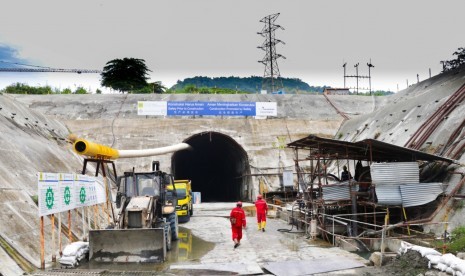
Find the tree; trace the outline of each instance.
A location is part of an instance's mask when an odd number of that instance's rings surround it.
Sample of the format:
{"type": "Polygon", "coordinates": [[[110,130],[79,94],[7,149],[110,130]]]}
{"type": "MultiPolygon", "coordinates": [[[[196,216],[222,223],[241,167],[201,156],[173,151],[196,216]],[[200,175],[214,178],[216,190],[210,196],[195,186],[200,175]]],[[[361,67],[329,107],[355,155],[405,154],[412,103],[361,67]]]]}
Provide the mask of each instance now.
{"type": "Polygon", "coordinates": [[[107,62],[101,74],[102,79],[100,84],[105,87],[108,87],[121,92],[127,92],[133,90],[141,89],[147,86],[147,82],[148,78],[147,76],[150,71],[145,64],[145,60],[141,59],[131,58],[125,58],[121,59],[115,59],[107,62]]]}
{"type": "Polygon", "coordinates": [[[459,47],[457,51],[452,54],[458,57],[455,59],[450,60],[446,61],[441,61],[440,63],[444,64],[443,65],[443,72],[445,72],[459,67],[464,64],[465,64],[465,47],[459,47]]]}
{"type": "Polygon", "coordinates": [[[158,82],[151,83],[151,84],[153,88],[153,93],[155,93],[159,94],[163,93],[168,89],[160,82],[162,81],[156,81],[158,82]]]}

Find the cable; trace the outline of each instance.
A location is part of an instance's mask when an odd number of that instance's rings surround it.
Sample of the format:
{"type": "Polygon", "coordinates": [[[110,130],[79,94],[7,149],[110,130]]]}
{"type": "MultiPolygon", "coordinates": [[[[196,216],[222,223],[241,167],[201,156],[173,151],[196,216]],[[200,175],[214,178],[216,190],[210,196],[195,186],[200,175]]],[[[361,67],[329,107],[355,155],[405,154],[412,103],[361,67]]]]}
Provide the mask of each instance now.
{"type": "MultiPolygon", "coordinates": [[[[284,233],[293,233],[291,234],[305,233],[305,231],[290,232],[293,230],[294,226],[294,224],[290,224],[292,225],[290,229],[286,229],[282,228],[283,229],[277,229],[277,231],[284,233]]],[[[297,202],[293,204],[291,208],[291,218],[293,218],[294,206],[298,204],[297,202]]]]}

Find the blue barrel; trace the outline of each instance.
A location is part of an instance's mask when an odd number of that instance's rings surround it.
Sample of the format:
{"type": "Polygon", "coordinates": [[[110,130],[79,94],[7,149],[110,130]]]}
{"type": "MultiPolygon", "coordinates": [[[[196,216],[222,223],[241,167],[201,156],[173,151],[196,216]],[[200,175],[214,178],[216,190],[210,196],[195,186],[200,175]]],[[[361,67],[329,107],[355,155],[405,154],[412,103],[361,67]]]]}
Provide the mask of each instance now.
{"type": "Polygon", "coordinates": [[[194,192],[192,193],[193,195],[193,203],[196,204],[202,203],[201,202],[201,192],[194,192]]]}

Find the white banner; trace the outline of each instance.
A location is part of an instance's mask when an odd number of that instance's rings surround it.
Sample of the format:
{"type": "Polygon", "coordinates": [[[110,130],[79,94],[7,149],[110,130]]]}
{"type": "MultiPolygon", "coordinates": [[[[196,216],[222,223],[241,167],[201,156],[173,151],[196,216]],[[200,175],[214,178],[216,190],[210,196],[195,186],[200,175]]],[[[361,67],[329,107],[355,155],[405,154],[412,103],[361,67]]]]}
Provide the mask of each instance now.
{"type": "Polygon", "coordinates": [[[167,102],[165,101],[138,101],[138,115],[147,115],[162,116],[166,116],[167,114],[167,102]]]}
{"type": "Polygon", "coordinates": [[[59,195],[61,206],[61,211],[64,211],[71,210],[76,208],[76,203],[74,182],[74,174],[59,173],[59,185],[60,197],[59,195]]]}
{"type": "Polygon", "coordinates": [[[96,201],[97,203],[98,204],[105,203],[106,201],[106,195],[105,186],[104,182],[103,177],[97,177],[95,180],[96,201]]]}
{"type": "Polygon", "coordinates": [[[58,174],[48,173],[38,173],[38,189],[39,211],[39,215],[44,216],[60,212],[59,199],[58,201],[59,195],[59,187],[58,174]]]}
{"type": "Polygon", "coordinates": [[[256,105],[256,116],[277,116],[277,103],[275,102],[257,102],[256,105]]]}
{"type": "Polygon", "coordinates": [[[60,173],[50,173],[38,172],[38,194],[39,216],[44,216],[74,209],[79,207],[90,206],[106,202],[106,195],[104,183],[102,177],[95,177],[84,175],[60,173]]]}

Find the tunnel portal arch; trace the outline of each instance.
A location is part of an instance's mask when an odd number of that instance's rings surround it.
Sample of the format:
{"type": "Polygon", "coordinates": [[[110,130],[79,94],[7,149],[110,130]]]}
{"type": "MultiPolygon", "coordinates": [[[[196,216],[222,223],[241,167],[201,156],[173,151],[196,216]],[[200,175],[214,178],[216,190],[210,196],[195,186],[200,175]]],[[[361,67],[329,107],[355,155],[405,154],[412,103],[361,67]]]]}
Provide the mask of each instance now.
{"type": "Polygon", "coordinates": [[[173,175],[175,179],[190,179],[192,182],[192,190],[195,192],[200,192],[202,202],[228,202],[247,199],[250,179],[250,167],[247,152],[231,137],[218,132],[203,132],[192,136],[183,141],[191,146],[191,150],[180,151],[173,154],[171,161],[171,167],[173,175]]]}

